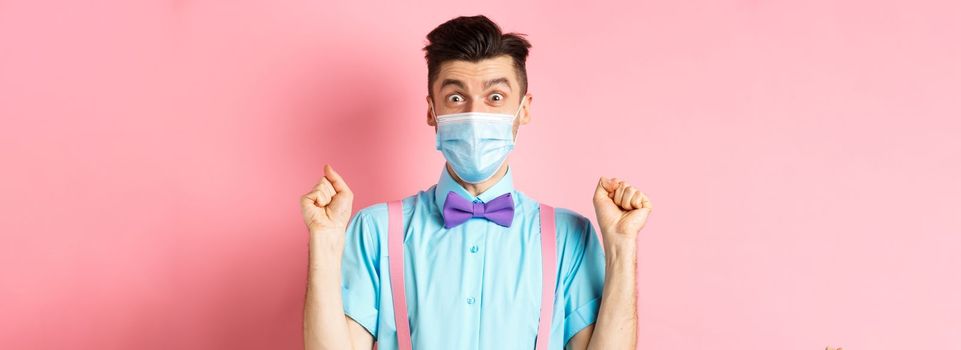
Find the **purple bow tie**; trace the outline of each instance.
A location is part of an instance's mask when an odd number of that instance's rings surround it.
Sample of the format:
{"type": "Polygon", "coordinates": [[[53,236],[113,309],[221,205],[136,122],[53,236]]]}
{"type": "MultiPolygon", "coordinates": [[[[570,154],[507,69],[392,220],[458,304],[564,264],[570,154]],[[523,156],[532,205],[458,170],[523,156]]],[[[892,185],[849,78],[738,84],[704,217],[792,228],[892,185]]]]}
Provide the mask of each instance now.
{"type": "Polygon", "coordinates": [[[452,191],[449,191],[444,204],[443,213],[445,228],[451,228],[460,224],[473,217],[482,217],[502,226],[509,227],[512,222],[514,211],[514,204],[510,193],[506,193],[495,198],[485,203],[477,203],[469,201],[452,191]]]}

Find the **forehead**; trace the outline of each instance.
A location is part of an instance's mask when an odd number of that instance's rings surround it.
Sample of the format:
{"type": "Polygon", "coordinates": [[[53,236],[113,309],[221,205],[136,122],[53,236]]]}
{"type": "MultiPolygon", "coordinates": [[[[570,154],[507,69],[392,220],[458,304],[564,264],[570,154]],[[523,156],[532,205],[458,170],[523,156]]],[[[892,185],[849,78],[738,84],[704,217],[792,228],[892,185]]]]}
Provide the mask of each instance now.
{"type": "Polygon", "coordinates": [[[484,82],[492,79],[503,78],[507,78],[512,89],[518,89],[516,76],[512,58],[508,55],[504,55],[473,62],[458,60],[453,60],[442,63],[438,71],[437,77],[433,83],[433,88],[437,89],[445,79],[452,79],[461,81],[465,83],[469,89],[479,89],[483,87],[484,82]]]}

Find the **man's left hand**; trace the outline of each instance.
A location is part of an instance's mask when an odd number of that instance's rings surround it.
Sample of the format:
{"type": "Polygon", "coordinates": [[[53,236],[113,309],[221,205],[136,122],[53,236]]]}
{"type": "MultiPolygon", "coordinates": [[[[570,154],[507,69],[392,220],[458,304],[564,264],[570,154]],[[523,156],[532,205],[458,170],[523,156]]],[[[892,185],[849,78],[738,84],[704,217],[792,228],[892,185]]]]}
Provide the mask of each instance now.
{"type": "Polygon", "coordinates": [[[619,179],[600,177],[593,199],[594,206],[599,227],[605,241],[610,239],[619,240],[626,239],[631,240],[636,239],[638,233],[644,226],[653,207],[649,199],[643,192],[619,179]]]}

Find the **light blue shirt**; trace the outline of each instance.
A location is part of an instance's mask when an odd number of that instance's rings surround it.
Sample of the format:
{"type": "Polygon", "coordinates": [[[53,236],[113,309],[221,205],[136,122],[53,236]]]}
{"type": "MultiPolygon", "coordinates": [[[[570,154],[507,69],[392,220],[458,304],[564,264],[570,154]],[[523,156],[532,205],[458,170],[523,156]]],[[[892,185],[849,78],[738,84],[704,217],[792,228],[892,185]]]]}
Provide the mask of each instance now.
{"type": "MultiPolygon", "coordinates": [[[[406,292],[411,328],[413,349],[418,350],[517,349],[534,350],[541,302],[542,275],[539,203],[513,188],[511,170],[491,188],[475,197],[454,180],[445,165],[437,184],[403,199],[406,292]],[[511,191],[515,206],[515,216],[510,227],[504,227],[478,216],[450,229],[444,229],[442,211],[447,192],[452,191],[469,200],[485,202],[511,191]]],[[[397,350],[397,342],[387,254],[387,203],[378,203],[359,210],[348,225],[342,264],[342,291],[345,313],[369,331],[377,341],[379,350],[397,350]]],[[[550,337],[550,349],[562,349],[574,334],[596,321],[602,293],[605,270],[604,252],[590,220],[573,211],[559,207],[555,209],[557,244],[557,289],[550,337]]]]}

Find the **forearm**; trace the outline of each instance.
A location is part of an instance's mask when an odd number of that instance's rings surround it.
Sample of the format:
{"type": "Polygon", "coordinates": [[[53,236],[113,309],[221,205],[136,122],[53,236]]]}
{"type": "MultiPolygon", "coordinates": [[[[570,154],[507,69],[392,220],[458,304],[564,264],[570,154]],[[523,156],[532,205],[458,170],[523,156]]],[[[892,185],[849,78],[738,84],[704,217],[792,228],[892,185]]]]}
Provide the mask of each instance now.
{"type": "Polygon", "coordinates": [[[636,327],[637,323],[636,304],[636,270],[637,248],[635,239],[626,239],[618,241],[605,241],[606,271],[601,303],[598,318],[587,349],[594,350],[634,350],[636,346],[636,327]]]}
{"type": "MultiPolygon", "coordinates": [[[[309,245],[309,257],[307,289],[304,311],[304,341],[306,350],[331,350],[352,349],[346,321],[344,315],[341,287],[341,264],[343,241],[339,242],[315,237],[319,236],[312,235],[309,245]]],[[[342,232],[337,236],[343,237],[342,232]]]]}

